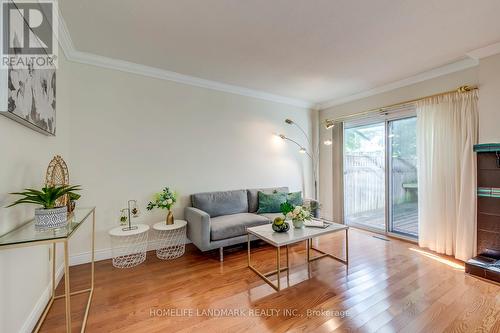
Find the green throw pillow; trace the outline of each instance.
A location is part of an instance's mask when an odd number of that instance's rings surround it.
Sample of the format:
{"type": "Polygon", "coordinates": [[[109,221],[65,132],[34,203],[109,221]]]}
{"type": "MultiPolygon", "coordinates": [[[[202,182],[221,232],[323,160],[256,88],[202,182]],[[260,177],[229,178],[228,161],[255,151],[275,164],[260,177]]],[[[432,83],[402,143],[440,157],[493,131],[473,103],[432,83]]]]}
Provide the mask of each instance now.
{"type": "Polygon", "coordinates": [[[257,214],[268,213],[281,213],[280,206],[282,203],[286,202],[287,198],[287,192],[278,192],[270,194],[267,194],[263,192],[259,191],[258,194],[258,209],[257,214]]]}
{"type": "Polygon", "coordinates": [[[303,204],[302,193],[300,192],[292,192],[287,194],[287,201],[294,206],[302,206],[303,204]]]}

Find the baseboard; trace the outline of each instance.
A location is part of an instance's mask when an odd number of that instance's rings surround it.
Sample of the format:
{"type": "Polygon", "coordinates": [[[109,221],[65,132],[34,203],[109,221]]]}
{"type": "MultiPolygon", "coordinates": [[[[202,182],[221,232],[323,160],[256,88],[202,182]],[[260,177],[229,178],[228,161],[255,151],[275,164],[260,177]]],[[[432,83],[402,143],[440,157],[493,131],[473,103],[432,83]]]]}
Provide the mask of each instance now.
{"type": "MultiPolygon", "coordinates": [[[[89,263],[91,262],[91,251],[87,251],[89,252],[84,252],[72,255],[70,255],[70,266],[72,266],[89,263]]],[[[95,261],[107,260],[112,258],[112,248],[103,249],[95,250],[95,261]]],[[[156,249],[158,241],[153,240],[148,242],[147,251],[152,251],[156,249]]],[[[188,239],[185,244],[192,243],[188,239]]]]}
{"type": "MultiPolygon", "coordinates": [[[[21,328],[19,332],[28,333],[32,332],[42,314],[50,299],[51,295],[52,287],[50,280],[48,285],[42,293],[28,317],[21,328]]],[[[56,269],[55,279],[55,283],[57,286],[63,276],[64,270],[64,265],[62,264],[56,269]]]]}
{"type": "MultiPolygon", "coordinates": [[[[90,251],[72,255],[70,257],[70,266],[73,266],[87,263],[91,262],[91,252],[90,251]]],[[[112,257],[112,253],[110,248],[106,249],[95,250],[95,261],[99,261],[109,259],[112,257]]]]}

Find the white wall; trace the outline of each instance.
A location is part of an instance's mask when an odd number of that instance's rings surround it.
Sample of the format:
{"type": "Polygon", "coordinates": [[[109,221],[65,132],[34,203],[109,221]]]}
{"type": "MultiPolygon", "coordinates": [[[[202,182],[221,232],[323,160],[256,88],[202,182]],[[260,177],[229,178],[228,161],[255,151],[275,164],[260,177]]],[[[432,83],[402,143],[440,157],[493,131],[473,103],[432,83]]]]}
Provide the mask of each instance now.
{"type": "MultiPolygon", "coordinates": [[[[1,154],[0,173],[0,236],[33,217],[33,207],[22,207],[4,208],[16,197],[8,195],[9,192],[18,191],[28,187],[40,187],[44,182],[46,169],[48,164],[54,155],[59,154],[68,160],[69,146],[69,92],[68,73],[65,69],[67,64],[61,59],[60,68],[57,74],[57,137],[47,137],[19,124],[8,118],[0,115],[0,150],[1,154]]],[[[34,309],[36,304],[43,304],[43,300],[48,300],[48,289],[50,281],[49,258],[48,246],[43,245],[29,248],[5,250],[0,251],[0,332],[30,332],[32,328],[29,324],[34,324],[43,308],[34,309]]]]}
{"type": "MultiPolygon", "coordinates": [[[[97,249],[108,250],[111,242],[106,231],[118,225],[119,210],[125,207],[128,199],[137,199],[142,210],[140,218],[134,219],[136,223],[152,223],[164,220],[165,211],[147,212],[145,207],[152,194],[169,185],[180,193],[181,201],[174,209],[175,216],[181,219],[190,194],[195,192],[275,186],[288,186],[293,190],[306,190],[306,195],[311,196],[310,163],[306,156],[299,154],[296,148],[274,137],[272,133],[283,132],[304,142],[299,131],[285,124],[283,120],[289,116],[311,133],[310,111],[256,99],[189,86],[96,67],[71,63],[70,67],[71,85],[71,129],[70,142],[71,170],[74,181],[85,188],[80,205],[97,205],[97,249]]],[[[89,225],[70,246],[74,254],[89,251],[89,225]]]]}
{"type": "MultiPolygon", "coordinates": [[[[375,108],[434,94],[455,89],[460,86],[465,85],[475,85],[479,83],[478,72],[478,67],[458,72],[387,92],[326,109],[321,111],[319,116],[320,122],[325,120],[365,111],[375,108]]],[[[334,219],[336,214],[333,209],[332,179],[333,171],[332,150],[334,146],[328,146],[320,145],[320,200],[322,204],[322,215],[327,218],[334,219]]],[[[321,144],[326,138],[331,138],[331,131],[326,131],[323,126],[320,130],[320,140],[321,144]]],[[[483,114],[480,107],[480,116],[483,120],[488,116],[483,114]]],[[[481,84],[481,100],[484,92],[481,84]]],[[[498,89],[496,95],[499,96],[498,89]]]]}
{"type": "Polygon", "coordinates": [[[479,80],[480,84],[479,99],[480,124],[479,133],[479,139],[480,143],[487,143],[500,142],[500,55],[496,55],[481,60],[479,68],[479,80]]]}

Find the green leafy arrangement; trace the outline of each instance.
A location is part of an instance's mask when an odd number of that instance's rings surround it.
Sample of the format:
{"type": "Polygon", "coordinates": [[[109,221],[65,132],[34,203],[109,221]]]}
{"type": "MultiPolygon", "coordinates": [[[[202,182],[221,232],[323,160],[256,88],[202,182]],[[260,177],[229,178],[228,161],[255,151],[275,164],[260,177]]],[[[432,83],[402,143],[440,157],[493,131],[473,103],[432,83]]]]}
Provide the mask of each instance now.
{"type": "Polygon", "coordinates": [[[173,191],[168,187],[166,187],[161,191],[163,192],[156,193],[153,198],[153,201],[150,201],[147,206],[147,210],[151,210],[155,208],[166,209],[171,210],[171,209],[176,202],[177,200],[177,193],[173,191]]]}
{"type": "Polygon", "coordinates": [[[81,196],[73,192],[81,190],[80,185],[76,185],[72,186],[68,185],[63,185],[59,186],[48,186],[44,187],[40,190],[30,189],[26,189],[22,192],[15,192],[9,194],[24,196],[7,207],[11,207],[20,204],[34,204],[42,206],[46,209],[56,208],[56,200],[67,194],[71,200],[78,200],[81,196]]]}
{"type": "Polygon", "coordinates": [[[288,201],[286,201],[280,205],[280,209],[283,215],[286,217],[288,213],[292,212],[295,207],[288,201]]]}
{"type": "Polygon", "coordinates": [[[73,192],[69,192],[68,194],[70,202],[71,201],[78,201],[76,200],[80,199],[81,195],[78,194],[73,192]]]}

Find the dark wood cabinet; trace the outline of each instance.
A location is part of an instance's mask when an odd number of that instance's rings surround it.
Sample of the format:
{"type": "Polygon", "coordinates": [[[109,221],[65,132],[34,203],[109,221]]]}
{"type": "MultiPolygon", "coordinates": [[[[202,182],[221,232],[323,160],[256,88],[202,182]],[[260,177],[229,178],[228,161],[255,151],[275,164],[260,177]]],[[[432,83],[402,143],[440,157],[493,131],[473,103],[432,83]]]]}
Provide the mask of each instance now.
{"type": "Polygon", "coordinates": [[[475,275],[500,282],[500,144],[475,145],[475,150],[477,154],[477,180],[478,184],[477,197],[477,250],[478,256],[469,260],[466,264],[466,272],[475,275]]]}

